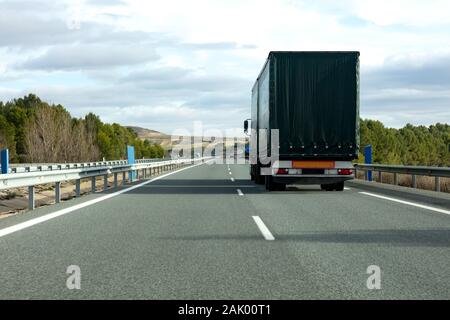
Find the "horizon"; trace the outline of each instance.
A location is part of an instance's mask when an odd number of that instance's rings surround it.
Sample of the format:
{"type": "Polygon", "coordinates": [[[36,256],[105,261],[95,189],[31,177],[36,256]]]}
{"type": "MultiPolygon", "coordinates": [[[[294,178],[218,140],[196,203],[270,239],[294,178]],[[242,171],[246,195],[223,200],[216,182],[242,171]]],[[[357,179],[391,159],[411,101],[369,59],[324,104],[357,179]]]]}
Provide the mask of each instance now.
{"type": "MultiPolygon", "coordinates": [[[[382,120],[359,117],[360,121],[378,121],[387,129],[394,129],[398,130],[404,128],[409,125],[416,127],[420,127],[422,126],[429,129],[431,126],[442,125],[450,125],[449,123],[437,121],[438,122],[427,124],[422,124],[406,123],[400,127],[389,126],[384,123],[382,120]]],[[[100,119],[103,123],[110,124],[118,124],[124,127],[129,128],[134,128],[141,129],[158,133],[169,136],[183,136],[178,134],[170,133],[164,130],[157,130],[153,128],[142,127],[138,125],[131,125],[124,123],[114,122],[110,122],[104,121],[101,116],[100,119]]],[[[233,128],[226,128],[222,130],[226,133],[225,130],[234,132],[234,135],[223,135],[223,137],[245,138],[249,137],[238,127],[233,128]]],[[[185,130],[188,131],[195,126],[195,122],[190,123],[186,123],[184,127],[174,129],[174,131],[181,131],[185,130]]],[[[0,100],[0,102],[5,104],[9,102],[13,103],[14,100],[27,97],[29,95],[34,95],[40,99],[40,97],[35,94],[31,92],[22,97],[16,97],[9,100],[5,101],[0,100]]],[[[56,102],[51,102],[41,99],[42,102],[47,104],[51,106],[55,106],[60,105],[66,109],[70,114],[70,110],[66,106],[56,102]]],[[[78,117],[71,114],[72,118],[82,119],[89,113],[87,113],[78,117]]],[[[212,135],[203,135],[202,138],[208,137],[212,137],[212,135]]],[[[191,136],[197,136],[195,135],[188,135],[191,136]]],[[[212,130],[216,130],[214,127],[212,130]]],[[[100,115],[93,113],[98,116],[100,115]]],[[[202,126],[204,124],[199,124],[202,126]]],[[[208,130],[212,128],[208,128],[208,130]]]]}

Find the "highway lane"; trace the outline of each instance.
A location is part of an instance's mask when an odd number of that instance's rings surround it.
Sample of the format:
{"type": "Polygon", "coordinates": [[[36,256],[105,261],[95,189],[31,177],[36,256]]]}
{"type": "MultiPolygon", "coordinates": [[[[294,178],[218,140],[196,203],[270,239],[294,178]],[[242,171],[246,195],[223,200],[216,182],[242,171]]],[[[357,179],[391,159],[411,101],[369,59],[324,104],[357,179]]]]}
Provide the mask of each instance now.
{"type": "MultiPolygon", "coordinates": [[[[69,298],[205,299],[296,299],[329,298],[346,299],[439,298],[450,299],[450,276],[447,269],[450,259],[450,215],[363,195],[362,191],[379,191],[355,184],[343,192],[324,192],[315,187],[290,188],[285,192],[268,192],[250,182],[247,165],[201,165],[174,174],[127,192],[31,227],[0,237],[0,298],[69,298]],[[68,265],[79,265],[82,275],[81,290],[67,290],[66,285],[68,265]],[[369,290],[366,286],[368,265],[377,265],[382,269],[381,290],[369,290]],[[253,217],[259,217],[275,239],[267,241],[253,217]]],[[[103,196],[96,194],[0,221],[0,230],[15,224],[103,196]]],[[[430,199],[430,205],[448,210],[447,202],[430,199]]],[[[427,199],[417,196],[421,203],[426,203],[427,199]]],[[[409,201],[415,200],[409,195],[404,196],[409,201]]],[[[404,195],[396,192],[397,199],[404,195]]]]}

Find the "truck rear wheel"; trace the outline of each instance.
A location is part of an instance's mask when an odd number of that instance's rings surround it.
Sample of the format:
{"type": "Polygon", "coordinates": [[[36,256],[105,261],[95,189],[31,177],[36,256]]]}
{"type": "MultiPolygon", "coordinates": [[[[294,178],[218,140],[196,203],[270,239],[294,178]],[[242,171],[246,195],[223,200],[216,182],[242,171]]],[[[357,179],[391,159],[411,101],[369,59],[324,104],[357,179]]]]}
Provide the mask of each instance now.
{"type": "Polygon", "coordinates": [[[284,191],[286,188],[286,184],[277,183],[273,181],[273,177],[271,176],[265,176],[265,186],[266,190],[271,191],[284,191]]]}
{"type": "Polygon", "coordinates": [[[323,184],[321,185],[321,189],[327,191],[335,191],[333,190],[339,191],[343,191],[344,189],[344,182],[339,182],[341,183],[329,184],[323,184]]]}
{"type": "Polygon", "coordinates": [[[260,184],[261,185],[265,183],[264,176],[262,176],[259,174],[256,175],[254,180],[256,184],[260,184]]]}
{"type": "Polygon", "coordinates": [[[339,191],[343,191],[344,189],[344,182],[339,182],[341,183],[336,183],[335,186],[334,190],[339,191]]]}
{"type": "Polygon", "coordinates": [[[333,190],[332,185],[333,184],[321,184],[321,190],[330,191],[332,191],[333,190]]]}
{"type": "Polygon", "coordinates": [[[266,190],[271,191],[275,191],[276,189],[276,185],[274,181],[272,176],[265,176],[265,186],[266,190]]]}
{"type": "Polygon", "coordinates": [[[265,184],[265,176],[263,176],[260,174],[261,170],[259,166],[256,166],[256,168],[254,178],[255,183],[258,184],[262,185],[265,184]]]}
{"type": "Polygon", "coordinates": [[[276,189],[279,191],[285,191],[286,189],[286,184],[277,183],[276,185],[276,189]]]}

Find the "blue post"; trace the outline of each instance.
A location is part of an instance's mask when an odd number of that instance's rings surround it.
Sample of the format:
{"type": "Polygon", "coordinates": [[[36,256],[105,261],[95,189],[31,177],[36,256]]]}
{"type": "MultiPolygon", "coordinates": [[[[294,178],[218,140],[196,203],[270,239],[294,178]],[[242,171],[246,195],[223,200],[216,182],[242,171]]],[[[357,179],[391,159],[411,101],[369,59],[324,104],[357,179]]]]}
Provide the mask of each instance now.
{"type": "MultiPolygon", "coordinates": [[[[135,153],[134,146],[127,146],[127,152],[128,164],[135,164],[135,153]]],[[[131,171],[129,174],[129,178],[131,182],[135,181],[136,179],[136,173],[135,171],[131,171]]]]}
{"type": "Polygon", "coordinates": [[[9,169],[9,150],[7,149],[2,149],[0,153],[1,175],[2,174],[7,174],[9,169]]]}
{"type": "MultiPolygon", "coordinates": [[[[372,164],[372,145],[367,145],[364,149],[365,160],[365,164],[372,164]]],[[[372,171],[368,171],[367,174],[367,179],[368,181],[372,181],[372,171]]]]}

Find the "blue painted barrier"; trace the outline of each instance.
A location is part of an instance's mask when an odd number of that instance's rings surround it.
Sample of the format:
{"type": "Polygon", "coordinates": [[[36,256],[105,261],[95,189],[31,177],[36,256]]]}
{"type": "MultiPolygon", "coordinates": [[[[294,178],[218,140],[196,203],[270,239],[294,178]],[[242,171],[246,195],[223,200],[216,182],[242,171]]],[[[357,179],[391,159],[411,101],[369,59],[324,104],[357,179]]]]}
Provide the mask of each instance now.
{"type": "Polygon", "coordinates": [[[8,149],[4,149],[0,151],[0,158],[1,170],[1,174],[7,174],[9,169],[9,151],[8,149]]]}
{"type": "MultiPolygon", "coordinates": [[[[128,164],[135,164],[135,151],[134,146],[127,146],[127,152],[128,164]]],[[[129,178],[131,182],[135,181],[136,179],[136,171],[130,171],[129,174],[129,178]]]]}
{"type": "MultiPolygon", "coordinates": [[[[368,145],[364,148],[365,164],[372,164],[372,154],[373,150],[372,145],[368,145]]],[[[368,171],[367,174],[367,179],[368,181],[372,181],[372,171],[368,171]]]]}

